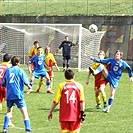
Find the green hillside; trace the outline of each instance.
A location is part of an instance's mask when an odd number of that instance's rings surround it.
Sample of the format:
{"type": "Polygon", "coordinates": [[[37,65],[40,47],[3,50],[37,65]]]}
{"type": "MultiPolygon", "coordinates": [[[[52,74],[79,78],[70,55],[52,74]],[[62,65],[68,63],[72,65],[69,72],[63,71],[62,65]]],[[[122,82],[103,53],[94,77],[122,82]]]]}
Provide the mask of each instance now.
{"type": "Polygon", "coordinates": [[[131,0],[108,0],[0,0],[0,15],[16,14],[27,15],[45,15],[49,16],[54,15],[80,15],[78,14],[83,15],[132,15],[133,13],[133,1],[131,0]]]}

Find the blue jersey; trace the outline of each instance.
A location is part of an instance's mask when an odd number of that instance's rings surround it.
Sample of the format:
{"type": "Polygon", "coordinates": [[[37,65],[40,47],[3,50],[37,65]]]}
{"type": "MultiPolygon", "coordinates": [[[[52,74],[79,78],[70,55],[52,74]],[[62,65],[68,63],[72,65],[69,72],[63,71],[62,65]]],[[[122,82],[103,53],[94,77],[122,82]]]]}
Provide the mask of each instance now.
{"type": "Polygon", "coordinates": [[[71,42],[69,41],[63,41],[59,47],[59,49],[64,48],[62,50],[63,56],[70,56],[71,51],[71,47],[75,45],[71,42]]]}
{"type": "Polygon", "coordinates": [[[46,59],[44,55],[43,54],[39,56],[37,54],[33,56],[29,61],[30,65],[32,62],[34,65],[34,70],[37,71],[44,69],[45,69],[44,64],[45,59],[46,59]]]}
{"type": "Polygon", "coordinates": [[[27,85],[29,84],[28,78],[26,74],[22,69],[17,66],[12,66],[12,67],[7,69],[4,74],[2,81],[2,86],[6,87],[7,89],[6,97],[8,101],[9,100],[24,99],[24,84],[27,85]]]}
{"type": "Polygon", "coordinates": [[[108,71],[110,75],[111,75],[118,80],[119,80],[122,74],[123,69],[125,69],[125,67],[128,71],[129,77],[132,77],[132,70],[130,66],[124,61],[121,59],[120,61],[116,61],[116,59],[114,58],[110,58],[102,59],[94,58],[94,60],[92,61],[101,63],[105,64],[109,64],[110,65],[110,69],[108,71]]]}

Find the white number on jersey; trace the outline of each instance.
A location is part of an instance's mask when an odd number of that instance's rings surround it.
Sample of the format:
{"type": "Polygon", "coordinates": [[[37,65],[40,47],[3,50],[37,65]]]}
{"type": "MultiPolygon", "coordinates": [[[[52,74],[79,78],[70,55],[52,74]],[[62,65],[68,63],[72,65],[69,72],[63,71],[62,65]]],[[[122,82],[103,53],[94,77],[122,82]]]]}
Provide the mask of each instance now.
{"type": "Polygon", "coordinates": [[[10,73],[10,78],[11,78],[9,82],[10,83],[14,83],[14,75],[15,77],[14,73],[10,73]]]}
{"type": "Polygon", "coordinates": [[[75,91],[73,90],[69,98],[69,91],[68,90],[65,92],[66,96],[66,101],[68,105],[69,101],[72,101],[74,104],[76,99],[75,95],[75,91]]]}
{"type": "Polygon", "coordinates": [[[4,70],[2,69],[0,69],[0,78],[2,78],[4,74],[4,70]]]}

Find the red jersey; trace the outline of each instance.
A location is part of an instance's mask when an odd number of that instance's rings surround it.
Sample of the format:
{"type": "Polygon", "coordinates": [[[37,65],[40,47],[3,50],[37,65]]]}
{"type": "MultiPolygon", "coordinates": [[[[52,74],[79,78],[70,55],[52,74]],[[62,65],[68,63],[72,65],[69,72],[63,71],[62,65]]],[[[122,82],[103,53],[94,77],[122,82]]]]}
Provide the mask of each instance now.
{"type": "Polygon", "coordinates": [[[2,79],[6,70],[7,69],[12,65],[7,62],[2,62],[0,65],[0,87],[1,85],[0,90],[4,91],[2,90],[6,90],[4,89],[6,88],[1,86],[2,82],[2,79]]]}
{"type": "Polygon", "coordinates": [[[59,121],[79,121],[80,115],[80,103],[83,102],[84,102],[84,96],[83,87],[80,83],[76,82],[73,80],[66,80],[68,81],[59,84],[58,87],[56,96],[54,100],[54,103],[57,104],[60,102],[60,108],[59,117],[59,121]]]}
{"type": "Polygon", "coordinates": [[[8,62],[4,62],[0,64],[0,85],[2,83],[2,79],[4,75],[4,73],[9,66],[10,68],[10,64],[8,62]]]}

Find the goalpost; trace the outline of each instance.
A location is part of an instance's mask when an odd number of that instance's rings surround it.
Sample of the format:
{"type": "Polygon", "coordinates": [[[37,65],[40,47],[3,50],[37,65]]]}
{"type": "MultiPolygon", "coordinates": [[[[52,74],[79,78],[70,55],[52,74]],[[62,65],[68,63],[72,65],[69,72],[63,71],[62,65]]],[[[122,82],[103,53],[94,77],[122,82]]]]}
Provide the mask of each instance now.
{"type": "MultiPolygon", "coordinates": [[[[31,47],[33,47],[33,43],[35,40],[39,40],[41,46],[44,48],[48,45],[51,47],[51,52],[54,54],[58,48],[58,47],[64,39],[64,38],[67,34],[69,36],[69,40],[73,42],[73,43],[77,43],[80,44],[73,47],[72,46],[71,55],[70,66],[73,67],[78,68],[78,71],[86,70],[92,63],[93,62],[89,60],[89,56],[92,56],[97,57],[98,52],[100,47],[100,41],[104,33],[104,32],[89,33],[91,32],[89,30],[82,27],[82,24],[36,24],[8,23],[0,23],[0,61],[2,61],[3,56],[5,53],[9,53],[13,55],[17,55],[20,56],[22,64],[26,64],[28,61],[29,57],[28,57],[31,47]]],[[[59,66],[62,66],[62,50],[59,50],[58,54],[55,55],[55,58],[59,66]]]]}

